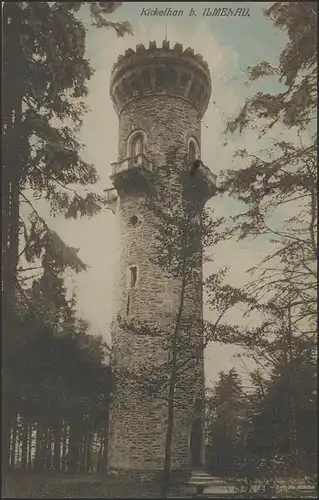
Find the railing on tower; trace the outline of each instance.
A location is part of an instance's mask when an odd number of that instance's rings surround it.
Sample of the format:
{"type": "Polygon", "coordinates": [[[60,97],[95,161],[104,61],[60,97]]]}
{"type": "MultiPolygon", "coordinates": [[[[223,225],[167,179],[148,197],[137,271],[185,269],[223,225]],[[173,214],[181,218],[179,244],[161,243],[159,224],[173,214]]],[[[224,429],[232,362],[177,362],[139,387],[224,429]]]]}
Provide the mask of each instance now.
{"type": "Polygon", "coordinates": [[[116,188],[109,188],[102,190],[105,192],[105,196],[108,204],[114,203],[117,199],[118,196],[116,188]]]}
{"type": "Polygon", "coordinates": [[[117,173],[123,172],[132,168],[135,168],[140,166],[145,168],[151,171],[152,169],[152,165],[150,161],[143,152],[138,155],[126,158],[123,160],[116,162],[111,163],[112,169],[112,175],[119,174],[117,173]]]}
{"type": "Polygon", "coordinates": [[[210,169],[205,165],[204,164],[201,166],[201,170],[204,174],[206,178],[212,185],[216,186],[217,180],[217,175],[212,173],[210,169]]]}

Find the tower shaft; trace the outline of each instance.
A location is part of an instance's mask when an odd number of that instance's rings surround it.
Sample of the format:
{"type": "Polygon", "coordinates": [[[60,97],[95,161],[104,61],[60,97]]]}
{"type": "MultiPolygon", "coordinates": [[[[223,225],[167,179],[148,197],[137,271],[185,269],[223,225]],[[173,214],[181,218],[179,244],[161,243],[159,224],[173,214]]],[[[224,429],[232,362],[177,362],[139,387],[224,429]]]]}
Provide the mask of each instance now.
{"type": "MultiPolygon", "coordinates": [[[[109,424],[109,467],[121,470],[143,470],[154,471],[163,469],[167,426],[168,384],[172,358],[172,339],[178,338],[178,361],[185,369],[177,378],[174,396],[174,426],[172,442],[172,469],[186,470],[203,460],[203,417],[204,377],[202,338],[202,269],[200,236],[193,235],[193,243],[197,253],[185,283],[183,275],[171,271],[162,258],[165,253],[165,239],[158,239],[163,222],[161,215],[179,207],[182,218],[187,215],[183,207],[193,207],[193,216],[199,217],[204,204],[215,191],[215,176],[204,166],[190,189],[185,189],[190,163],[200,156],[200,123],[210,95],[210,77],[206,63],[189,49],[183,50],[178,43],[172,51],[165,40],[162,48],[158,48],[151,42],[149,51],[139,45],[136,52],[129,50],[124,57],[120,56],[111,76],[111,96],[119,118],[119,160],[113,164],[112,179],[116,192],[112,199],[120,231],[119,274],[116,281],[116,315],[112,328],[114,391],[109,424]],[[158,192],[162,195],[160,201],[155,197],[158,192]]],[[[184,243],[180,240],[181,251],[184,243]]]]}

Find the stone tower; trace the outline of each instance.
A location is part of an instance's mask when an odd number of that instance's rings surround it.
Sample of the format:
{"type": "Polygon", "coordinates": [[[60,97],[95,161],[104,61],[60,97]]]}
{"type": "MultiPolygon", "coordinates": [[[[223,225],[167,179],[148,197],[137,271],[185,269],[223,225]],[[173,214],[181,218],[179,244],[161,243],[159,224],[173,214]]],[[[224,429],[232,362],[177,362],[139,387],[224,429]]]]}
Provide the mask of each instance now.
{"type": "MultiPolygon", "coordinates": [[[[173,149],[176,153],[176,173],[181,169],[180,156],[188,157],[191,164],[200,154],[201,119],[208,105],[211,92],[211,81],[207,63],[189,47],[185,51],[180,43],[171,48],[165,40],[160,48],[151,41],[148,49],[139,44],[135,50],[129,49],[118,58],[111,75],[110,93],[119,121],[118,161],[113,163],[111,179],[114,187],[107,192],[109,203],[118,220],[120,235],[119,270],[115,292],[117,313],[112,326],[113,366],[115,385],[113,402],[110,413],[108,463],[111,469],[145,472],[163,471],[167,416],[167,398],[164,394],[155,398],[142,389],[130,374],[136,368],[140,374],[151,364],[162,365],[167,359],[167,350],[162,346],[175,321],[180,299],[181,282],[166,275],[154,260],[154,237],[156,233],[156,216],[143,201],[153,182],[169,183],[165,170],[168,155],[173,149]],[[160,328],[158,336],[139,335],[123,329],[123,319],[129,322],[139,321],[160,328]]],[[[204,461],[203,423],[204,369],[202,352],[196,351],[196,365],[186,371],[176,387],[171,469],[188,471],[199,466],[204,461]]],[[[202,262],[194,272],[194,284],[186,290],[185,305],[200,320],[202,316],[202,262]]],[[[202,163],[194,181],[194,193],[200,193],[202,205],[215,193],[216,177],[202,163]]],[[[197,347],[202,344],[202,331],[187,331],[197,340],[197,347]]],[[[184,188],[175,181],[175,192],[184,188]]]]}

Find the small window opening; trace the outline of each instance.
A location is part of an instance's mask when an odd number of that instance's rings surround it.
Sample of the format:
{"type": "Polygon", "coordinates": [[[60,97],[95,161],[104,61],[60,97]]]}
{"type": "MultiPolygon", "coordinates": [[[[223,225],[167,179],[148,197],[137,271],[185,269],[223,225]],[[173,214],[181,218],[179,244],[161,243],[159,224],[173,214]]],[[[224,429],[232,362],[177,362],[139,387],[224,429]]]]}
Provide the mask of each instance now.
{"type": "Polygon", "coordinates": [[[193,356],[193,359],[195,363],[195,365],[199,365],[200,361],[200,358],[198,354],[197,354],[193,356]]]}
{"type": "Polygon", "coordinates": [[[192,140],[189,144],[189,164],[192,165],[195,160],[198,159],[197,149],[195,144],[192,140]]]}
{"type": "Polygon", "coordinates": [[[130,155],[131,157],[135,157],[144,152],[144,139],[142,134],[137,134],[137,135],[133,137],[132,142],[131,140],[130,155]]]}
{"type": "Polygon", "coordinates": [[[136,266],[132,266],[131,268],[130,266],[130,287],[133,288],[135,287],[137,280],[137,268],[136,266]]]}
{"type": "Polygon", "coordinates": [[[127,308],[126,312],[128,316],[129,315],[130,309],[130,294],[128,294],[127,301],[127,308]]]}
{"type": "Polygon", "coordinates": [[[137,216],[135,215],[131,217],[129,221],[129,224],[134,227],[136,227],[138,223],[139,220],[137,216]]]}

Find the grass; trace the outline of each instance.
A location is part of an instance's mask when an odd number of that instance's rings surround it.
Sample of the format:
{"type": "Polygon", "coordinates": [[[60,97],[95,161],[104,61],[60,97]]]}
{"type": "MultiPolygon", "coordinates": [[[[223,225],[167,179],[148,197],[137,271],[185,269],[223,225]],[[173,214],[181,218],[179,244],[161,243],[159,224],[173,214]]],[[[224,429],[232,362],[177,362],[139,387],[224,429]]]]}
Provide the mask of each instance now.
{"type": "MultiPolygon", "coordinates": [[[[128,481],[119,480],[115,477],[111,477],[106,475],[88,474],[67,475],[63,474],[39,474],[28,472],[15,471],[2,476],[2,498],[59,498],[63,497],[74,498],[134,498],[159,498],[159,483],[143,482],[131,479],[128,481]]],[[[176,491],[171,493],[182,497],[183,493],[176,491]]]]}

